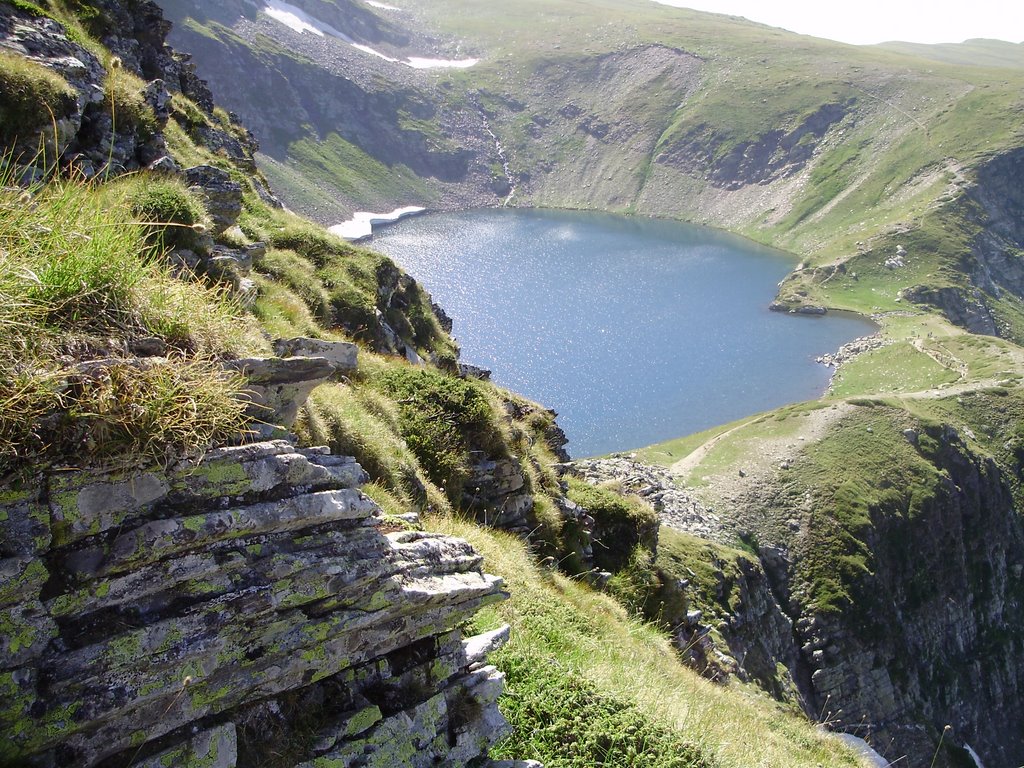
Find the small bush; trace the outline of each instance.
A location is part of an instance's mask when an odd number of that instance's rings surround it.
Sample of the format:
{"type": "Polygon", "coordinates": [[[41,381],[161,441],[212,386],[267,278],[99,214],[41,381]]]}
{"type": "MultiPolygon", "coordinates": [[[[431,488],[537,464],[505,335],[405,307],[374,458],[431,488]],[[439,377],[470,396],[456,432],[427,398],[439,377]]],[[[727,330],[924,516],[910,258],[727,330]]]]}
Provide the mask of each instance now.
{"type": "Polygon", "coordinates": [[[638,499],[624,497],[608,489],[593,486],[579,479],[569,478],[568,498],[589,511],[596,523],[593,540],[594,563],[600,568],[614,573],[625,568],[634,554],[636,547],[641,546],[652,552],[657,544],[658,519],[656,515],[648,505],[638,499]]]}
{"type": "Polygon", "coordinates": [[[124,203],[137,221],[145,227],[148,242],[162,249],[188,248],[195,251],[201,243],[201,233],[206,225],[206,214],[201,202],[193,196],[181,181],[161,176],[141,174],[122,181],[114,187],[124,195],[124,203]]]}
{"type": "Polygon", "coordinates": [[[507,451],[504,438],[489,399],[480,385],[429,369],[399,366],[380,369],[371,376],[370,385],[397,403],[401,434],[431,481],[443,488],[454,505],[460,502],[468,470],[470,450],[480,451],[494,458],[504,457],[507,451]]]}
{"type": "Polygon", "coordinates": [[[58,73],[23,57],[0,51],[0,145],[6,148],[52,131],[55,120],[74,111],[76,107],[76,93],[58,73]]]}

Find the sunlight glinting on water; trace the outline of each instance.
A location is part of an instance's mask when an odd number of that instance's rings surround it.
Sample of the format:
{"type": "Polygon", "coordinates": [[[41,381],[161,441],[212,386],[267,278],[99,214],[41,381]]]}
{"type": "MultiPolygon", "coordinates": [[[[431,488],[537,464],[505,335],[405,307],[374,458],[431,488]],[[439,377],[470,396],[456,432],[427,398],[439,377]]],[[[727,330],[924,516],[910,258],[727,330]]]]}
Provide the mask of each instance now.
{"type": "Polygon", "coordinates": [[[453,319],[464,361],[493,369],[495,381],[557,410],[575,456],[629,449],[687,434],[793,401],[817,397],[827,384],[829,370],[814,362],[816,357],[874,329],[868,321],[847,316],[794,317],[767,311],[778,281],[793,267],[793,257],[722,232],[665,221],[563,211],[487,210],[420,216],[379,230],[371,243],[421,281],[453,319]]]}

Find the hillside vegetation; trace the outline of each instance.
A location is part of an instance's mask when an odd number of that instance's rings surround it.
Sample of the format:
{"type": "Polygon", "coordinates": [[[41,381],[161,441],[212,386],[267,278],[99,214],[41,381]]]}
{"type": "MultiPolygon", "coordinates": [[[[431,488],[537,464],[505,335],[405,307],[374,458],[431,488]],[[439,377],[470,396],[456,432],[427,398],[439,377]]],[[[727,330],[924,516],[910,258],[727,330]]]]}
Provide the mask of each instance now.
{"type": "MultiPolygon", "coordinates": [[[[0,468],[5,538],[2,564],[19,574],[0,595],[3,634],[0,725],[10,736],[0,749],[0,764],[75,759],[85,742],[92,765],[105,746],[78,731],[91,715],[81,706],[50,710],[46,701],[23,710],[20,658],[66,650],[36,622],[54,610],[84,649],[103,648],[102,663],[121,674],[140,652],[134,625],[118,647],[88,644],[125,614],[103,607],[79,627],[69,620],[79,608],[132,599],[95,583],[72,594],[54,577],[42,594],[48,567],[61,572],[99,533],[73,518],[55,518],[53,539],[35,537],[28,489],[37,475],[116,471],[121,479],[149,471],[185,472],[209,448],[287,434],[263,418],[240,371],[249,357],[265,358],[292,336],[359,344],[359,369],[316,389],[293,425],[299,441],[355,457],[370,476],[364,491],[383,511],[384,525],[417,541],[418,514],[430,512],[427,525],[469,538],[507,580],[513,600],[472,620],[478,630],[513,623],[514,641],[496,660],[510,680],[503,708],[518,729],[495,754],[543,758],[549,766],[632,765],[643,766],[855,765],[857,759],[807,718],[744,686],[713,687],[685,666],[672,648],[667,617],[687,611],[674,577],[648,570],[659,526],[649,506],[559,476],[563,439],[549,410],[459,371],[456,347],[424,291],[385,257],[344,242],[279,206],[253,163],[251,139],[162,44],[159,16],[144,4],[0,3],[1,77],[23,84],[0,95],[0,135],[9,136],[0,193],[0,468]],[[42,115],[33,98],[54,114],[37,124],[11,119],[12,108],[42,115]],[[166,93],[144,78],[156,61],[166,81],[166,93]],[[24,40],[44,40],[32,64],[24,59],[24,40]],[[591,586],[607,578],[622,604],[591,586]],[[34,613],[20,608],[22,592],[36,594],[34,613]],[[91,74],[62,69],[73,54],[91,74]],[[52,562],[39,568],[38,554],[53,545],[52,562]],[[480,525],[511,528],[518,539],[480,525]],[[110,98],[81,98],[98,88],[110,98]]],[[[212,690],[200,668],[165,672],[179,689],[151,727],[162,736],[183,707],[205,715],[236,694],[230,687],[212,690]]],[[[289,738],[274,755],[240,754],[238,765],[291,765],[309,753],[311,737],[300,718],[278,726],[289,738]]],[[[214,544],[232,523],[213,513],[159,523],[191,542],[208,527],[214,544]]],[[[143,732],[130,734],[135,759],[149,760],[162,742],[143,732]]],[[[189,580],[186,603],[222,594],[221,584],[189,580]]],[[[236,470],[228,467],[209,481],[227,484],[236,470]]],[[[164,609],[146,592],[140,610],[164,609]]],[[[375,593],[365,609],[373,611],[389,598],[375,593]]],[[[163,638],[160,654],[177,648],[178,639],[163,638]]],[[[297,537],[284,548],[310,545],[307,537],[297,537]]],[[[245,556],[261,558],[261,543],[245,556]]],[[[148,562],[145,548],[130,556],[148,562]]],[[[312,598],[293,592],[297,605],[312,598]]]]}

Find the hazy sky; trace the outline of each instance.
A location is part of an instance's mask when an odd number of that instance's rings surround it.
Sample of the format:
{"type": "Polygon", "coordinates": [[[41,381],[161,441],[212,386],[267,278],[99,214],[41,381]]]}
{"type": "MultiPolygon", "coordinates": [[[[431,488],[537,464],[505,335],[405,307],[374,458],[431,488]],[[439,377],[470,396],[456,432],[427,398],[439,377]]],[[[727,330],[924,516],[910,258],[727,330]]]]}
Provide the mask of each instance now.
{"type": "Polygon", "coordinates": [[[654,0],[663,4],[740,16],[800,33],[856,44],[871,44],[894,40],[928,43],[957,42],[976,37],[994,38],[1017,43],[1024,41],[1024,0],[930,0],[860,0],[856,3],[833,3],[826,0],[654,0]]]}

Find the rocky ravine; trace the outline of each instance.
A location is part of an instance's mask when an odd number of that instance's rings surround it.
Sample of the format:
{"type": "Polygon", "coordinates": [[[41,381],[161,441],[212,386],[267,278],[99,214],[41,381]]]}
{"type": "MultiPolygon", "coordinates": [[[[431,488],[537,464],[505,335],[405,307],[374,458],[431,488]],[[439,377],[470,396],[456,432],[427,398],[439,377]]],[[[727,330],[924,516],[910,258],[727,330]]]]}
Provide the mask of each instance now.
{"type": "MultiPolygon", "coordinates": [[[[838,613],[815,610],[803,577],[802,560],[816,555],[802,547],[806,512],[765,476],[752,491],[709,509],[676,484],[670,471],[623,458],[575,461],[573,469],[592,483],[611,482],[652,502],[666,526],[712,540],[734,541],[742,529],[757,553],[735,551],[735,559],[714,561],[718,600],[706,603],[693,588],[685,590],[693,609],[678,638],[694,666],[716,679],[724,673],[755,680],[774,695],[800,704],[808,716],[828,723],[830,728],[866,738],[886,759],[926,768],[945,725],[945,743],[974,748],[986,766],[1017,766],[1024,757],[1021,654],[1024,646],[1015,629],[1024,622],[1024,528],[1011,491],[1013,481],[1006,467],[976,453],[953,428],[929,427],[929,435],[941,448],[931,460],[938,471],[930,499],[913,512],[896,504],[880,503],[870,508],[870,521],[857,533],[869,553],[869,570],[856,581],[853,604],[838,613]],[[755,521],[766,517],[797,527],[788,538],[757,531],[755,521]]],[[[925,439],[909,430],[907,440],[925,439]]]]}

